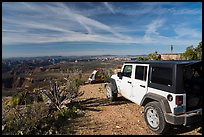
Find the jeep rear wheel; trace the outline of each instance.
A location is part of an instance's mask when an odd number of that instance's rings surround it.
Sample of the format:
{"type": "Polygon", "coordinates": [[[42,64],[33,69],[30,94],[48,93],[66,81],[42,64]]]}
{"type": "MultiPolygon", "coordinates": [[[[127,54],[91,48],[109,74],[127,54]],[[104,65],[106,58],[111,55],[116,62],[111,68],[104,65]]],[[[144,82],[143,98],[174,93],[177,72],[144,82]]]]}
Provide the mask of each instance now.
{"type": "Polygon", "coordinates": [[[114,85],[112,83],[108,83],[108,85],[107,83],[105,87],[106,89],[106,97],[111,101],[115,101],[117,98],[117,93],[114,93],[113,88],[114,85]]]}
{"type": "Polygon", "coordinates": [[[145,121],[148,127],[149,128],[153,131],[159,134],[163,134],[164,133],[168,130],[169,125],[170,124],[166,123],[163,112],[159,103],[155,101],[153,102],[151,102],[145,105],[144,113],[145,121]]]}

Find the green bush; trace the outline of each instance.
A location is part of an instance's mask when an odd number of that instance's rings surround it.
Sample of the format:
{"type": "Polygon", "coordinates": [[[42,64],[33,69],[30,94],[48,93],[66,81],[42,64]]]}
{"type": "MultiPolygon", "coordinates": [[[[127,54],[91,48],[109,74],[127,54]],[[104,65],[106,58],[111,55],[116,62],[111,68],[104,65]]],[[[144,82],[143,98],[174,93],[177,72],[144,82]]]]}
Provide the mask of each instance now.
{"type": "Polygon", "coordinates": [[[190,46],[186,48],[185,52],[181,54],[181,57],[188,60],[202,60],[202,41],[197,45],[198,46],[194,48],[193,45],[190,46]]]}
{"type": "Polygon", "coordinates": [[[13,96],[10,101],[9,104],[9,106],[14,107],[18,105],[19,105],[20,101],[20,97],[18,96],[13,96]]]}
{"type": "MultiPolygon", "coordinates": [[[[63,108],[59,110],[48,107],[43,103],[41,102],[33,102],[35,103],[25,106],[22,110],[22,106],[17,106],[13,108],[10,108],[10,110],[6,112],[5,109],[3,113],[4,117],[2,120],[2,134],[5,135],[19,135],[17,134],[26,135],[36,135],[45,134],[43,135],[50,134],[66,134],[67,126],[65,126],[69,124],[68,118],[75,118],[77,117],[77,113],[80,109],[76,106],[70,106],[70,108],[63,108]]],[[[69,128],[69,133],[71,133],[70,129],[69,128]]]]}
{"type": "Polygon", "coordinates": [[[66,82],[60,84],[56,81],[50,84],[50,89],[43,91],[35,93],[23,92],[19,92],[14,96],[12,98],[8,106],[4,107],[2,114],[2,134],[7,135],[5,134],[12,135],[37,135],[44,134],[42,135],[57,134],[65,134],[67,132],[71,133],[71,129],[67,129],[66,125],[70,124],[69,123],[68,119],[76,117],[79,110],[79,107],[76,105],[71,105],[72,101],[71,100],[75,98],[78,94],[79,87],[82,83],[79,73],[76,71],[68,76],[66,82]],[[43,101],[42,95],[46,95],[48,99],[52,102],[48,105],[46,101],[43,101]],[[67,87],[65,89],[60,86],[67,87]]]}
{"type": "Polygon", "coordinates": [[[40,102],[38,101],[43,101],[43,98],[41,94],[36,93],[32,93],[20,91],[20,93],[19,91],[16,95],[12,96],[11,100],[10,100],[9,104],[11,107],[15,107],[16,105],[20,105],[31,104],[35,101],[40,102]]]}
{"type": "Polygon", "coordinates": [[[3,134],[8,134],[12,135],[23,134],[29,135],[30,134],[39,134],[42,132],[39,128],[41,124],[42,126],[46,121],[43,122],[43,118],[48,115],[47,110],[45,110],[44,104],[38,103],[37,102],[31,105],[23,106],[18,105],[12,108],[7,108],[11,110],[6,110],[3,112],[4,117],[2,120],[2,124],[4,127],[2,131],[3,134]],[[8,112],[6,113],[5,111],[6,111],[8,112]]]}

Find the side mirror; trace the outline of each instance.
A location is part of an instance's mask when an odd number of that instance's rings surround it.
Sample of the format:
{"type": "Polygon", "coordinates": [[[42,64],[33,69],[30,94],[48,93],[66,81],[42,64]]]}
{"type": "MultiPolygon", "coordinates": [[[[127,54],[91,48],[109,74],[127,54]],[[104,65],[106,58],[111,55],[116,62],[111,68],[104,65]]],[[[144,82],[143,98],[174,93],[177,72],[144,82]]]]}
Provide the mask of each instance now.
{"type": "Polygon", "coordinates": [[[122,73],[120,72],[118,72],[117,75],[119,78],[120,79],[122,79],[122,73]]]}

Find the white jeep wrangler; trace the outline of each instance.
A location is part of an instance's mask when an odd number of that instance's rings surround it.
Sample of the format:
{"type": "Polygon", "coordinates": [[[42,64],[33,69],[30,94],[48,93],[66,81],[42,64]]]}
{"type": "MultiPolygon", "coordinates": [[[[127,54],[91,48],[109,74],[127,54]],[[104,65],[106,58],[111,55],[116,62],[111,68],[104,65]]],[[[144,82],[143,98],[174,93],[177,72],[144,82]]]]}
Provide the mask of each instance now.
{"type": "Polygon", "coordinates": [[[202,121],[202,61],[144,61],[142,62],[125,62],[122,67],[121,71],[107,79],[105,85],[106,91],[106,95],[109,100],[113,101],[117,100],[118,93],[129,100],[141,106],[144,106],[144,115],[145,121],[148,127],[153,131],[159,134],[162,134],[166,132],[170,125],[188,125],[193,123],[202,121]]]}

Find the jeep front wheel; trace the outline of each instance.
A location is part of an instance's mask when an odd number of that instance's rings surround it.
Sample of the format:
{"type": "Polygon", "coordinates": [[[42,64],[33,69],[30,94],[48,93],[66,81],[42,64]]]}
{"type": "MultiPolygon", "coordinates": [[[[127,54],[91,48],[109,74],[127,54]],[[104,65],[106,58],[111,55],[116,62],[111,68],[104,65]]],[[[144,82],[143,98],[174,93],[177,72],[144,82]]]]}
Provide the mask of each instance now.
{"type": "Polygon", "coordinates": [[[115,101],[117,98],[117,93],[114,93],[113,90],[113,84],[111,83],[107,83],[105,87],[106,89],[106,97],[111,101],[115,101]]]}
{"type": "Polygon", "coordinates": [[[145,121],[148,127],[149,128],[153,131],[159,134],[162,134],[166,132],[169,126],[168,123],[166,123],[163,112],[162,111],[161,107],[159,103],[159,102],[154,101],[152,102],[151,102],[145,105],[144,112],[145,121]]]}

